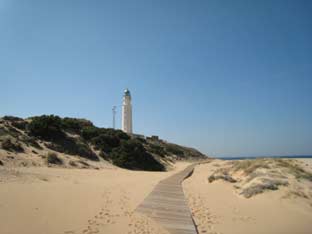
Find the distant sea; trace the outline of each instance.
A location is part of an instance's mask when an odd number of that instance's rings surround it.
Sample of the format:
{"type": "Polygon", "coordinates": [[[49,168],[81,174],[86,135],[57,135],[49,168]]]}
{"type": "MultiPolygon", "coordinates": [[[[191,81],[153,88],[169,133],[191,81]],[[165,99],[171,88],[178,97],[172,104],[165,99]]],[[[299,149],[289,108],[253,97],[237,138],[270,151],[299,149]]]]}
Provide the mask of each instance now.
{"type": "Polygon", "coordinates": [[[253,156],[247,157],[249,156],[243,157],[214,157],[216,158],[226,160],[240,160],[249,159],[266,158],[294,158],[292,159],[301,158],[312,158],[312,155],[297,155],[293,156],[255,156],[251,157],[253,156]]]}

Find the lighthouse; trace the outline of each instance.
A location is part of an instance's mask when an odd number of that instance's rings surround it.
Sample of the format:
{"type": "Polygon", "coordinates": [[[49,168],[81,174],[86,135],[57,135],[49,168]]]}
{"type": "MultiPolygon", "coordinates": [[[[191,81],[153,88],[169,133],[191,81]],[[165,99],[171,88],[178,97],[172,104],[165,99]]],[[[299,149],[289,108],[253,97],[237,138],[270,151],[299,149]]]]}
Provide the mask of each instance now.
{"type": "Polygon", "coordinates": [[[127,88],[124,92],[123,98],[122,111],[122,130],[127,133],[132,134],[132,113],[131,96],[130,92],[127,88]]]}

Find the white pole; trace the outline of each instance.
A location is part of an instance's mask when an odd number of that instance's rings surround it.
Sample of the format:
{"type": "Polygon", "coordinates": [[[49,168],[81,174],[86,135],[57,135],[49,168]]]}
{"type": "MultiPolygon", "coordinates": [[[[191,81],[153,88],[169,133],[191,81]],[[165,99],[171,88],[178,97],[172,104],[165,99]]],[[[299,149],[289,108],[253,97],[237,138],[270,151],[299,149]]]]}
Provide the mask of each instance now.
{"type": "Polygon", "coordinates": [[[112,110],[113,114],[113,129],[115,129],[115,120],[116,110],[116,106],[113,106],[112,110]]]}

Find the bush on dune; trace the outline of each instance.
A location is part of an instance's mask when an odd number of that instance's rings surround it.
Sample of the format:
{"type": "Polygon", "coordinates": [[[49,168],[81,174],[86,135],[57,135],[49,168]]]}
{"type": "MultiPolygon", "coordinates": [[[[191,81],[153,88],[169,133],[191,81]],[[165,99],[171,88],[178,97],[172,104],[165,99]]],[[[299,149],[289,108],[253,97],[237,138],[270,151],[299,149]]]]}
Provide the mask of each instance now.
{"type": "Polygon", "coordinates": [[[52,152],[49,152],[47,158],[47,160],[48,164],[52,164],[61,165],[63,164],[63,160],[59,158],[57,154],[52,152]]]}
{"type": "Polygon", "coordinates": [[[126,141],[122,141],[121,146],[117,148],[114,149],[111,154],[110,157],[114,165],[124,168],[129,169],[139,170],[156,171],[162,171],[165,169],[164,166],[154,159],[152,155],[148,154],[142,144],[136,140],[130,140],[126,141]]]}
{"type": "Polygon", "coordinates": [[[89,141],[93,138],[98,137],[101,133],[100,129],[96,127],[92,126],[88,127],[83,128],[81,134],[84,139],[88,141],[89,141]]]}
{"type": "Polygon", "coordinates": [[[51,143],[46,144],[47,147],[55,151],[68,154],[71,155],[78,155],[81,157],[96,161],[98,161],[99,160],[97,156],[90,148],[87,144],[78,140],[74,138],[68,137],[63,137],[56,140],[55,140],[51,143]]]}
{"type": "Polygon", "coordinates": [[[102,134],[98,136],[93,138],[91,142],[99,149],[100,149],[105,152],[111,152],[112,149],[118,147],[120,144],[120,139],[116,136],[109,135],[103,134],[102,134]]]}
{"type": "Polygon", "coordinates": [[[82,129],[81,134],[83,138],[84,139],[89,142],[93,144],[96,148],[106,153],[110,152],[115,148],[120,146],[120,142],[124,140],[126,141],[130,139],[129,135],[125,133],[120,130],[111,129],[99,128],[93,126],[91,127],[86,127],[82,129]]]}
{"type": "Polygon", "coordinates": [[[27,124],[27,122],[25,121],[17,121],[10,123],[13,124],[11,125],[18,129],[22,130],[26,130],[27,124]]]}
{"type": "Polygon", "coordinates": [[[118,130],[107,128],[98,128],[94,126],[83,127],[81,134],[84,139],[89,141],[98,136],[103,135],[113,136],[118,138],[121,140],[128,140],[130,139],[129,135],[120,130],[118,130]]]}
{"type": "Polygon", "coordinates": [[[25,121],[23,119],[18,117],[12,116],[4,116],[3,119],[11,122],[20,121],[25,121]]]}
{"type": "Polygon", "coordinates": [[[31,122],[28,126],[28,129],[31,135],[35,136],[45,140],[51,141],[51,143],[44,144],[49,148],[56,151],[72,155],[78,155],[82,157],[87,158],[91,160],[98,160],[98,158],[93,152],[88,145],[88,144],[82,141],[78,137],[77,139],[66,135],[65,131],[69,129],[73,131],[79,131],[86,126],[93,125],[90,121],[83,120],[70,118],[65,118],[63,119],[57,116],[51,115],[41,115],[43,116],[33,117],[31,122]]]}
{"type": "Polygon", "coordinates": [[[62,121],[60,117],[52,115],[41,115],[43,116],[33,117],[31,122],[28,126],[28,129],[31,135],[41,138],[45,140],[51,140],[60,138],[64,137],[65,134],[62,130],[62,121]]]}
{"type": "Polygon", "coordinates": [[[166,154],[166,150],[165,152],[164,148],[159,145],[154,144],[150,144],[148,149],[149,151],[149,152],[159,155],[160,157],[164,157],[166,154]]]}
{"type": "Polygon", "coordinates": [[[6,150],[8,151],[19,152],[24,152],[24,149],[19,142],[17,142],[9,138],[7,138],[1,143],[1,147],[6,150]]]}
{"type": "Polygon", "coordinates": [[[66,118],[62,119],[62,126],[65,130],[73,132],[79,134],[83,128],[88,127],[94,127],[92,122],[88,120],[82,119],[73,118],[65,117],[66,118]]]}
{"type": "Polygon", "coordinates": [[[184,154],[183,150],[181,150],[179,146],[172,144],[168,144],[165,149],[166,151],[167,152],[171,154],[173,154],[179,156],[183,156],[184,154]]]}

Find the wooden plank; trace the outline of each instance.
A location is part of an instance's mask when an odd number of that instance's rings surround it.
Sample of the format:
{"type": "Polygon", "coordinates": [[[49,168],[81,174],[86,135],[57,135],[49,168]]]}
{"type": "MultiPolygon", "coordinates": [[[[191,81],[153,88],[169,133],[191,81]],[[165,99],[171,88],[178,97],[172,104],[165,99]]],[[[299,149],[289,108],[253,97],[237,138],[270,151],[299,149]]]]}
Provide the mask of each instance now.
{"type": "Polygon", "coordinates": [[[168,178],[161,181],[156,185],[154,189],[136,209],[136,211],[142,213],[152,219],[153,219],[165,228],[169,233],[174,234],[198,234],[197,230],[194,223],[183,191],[182,184],[183,180],[189,176],[193,171],[195,164],[192,164],[186,168],[182,171],[173,175],[168,178]]]}

